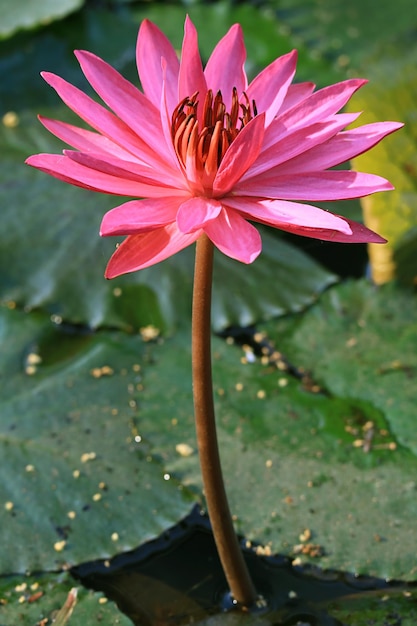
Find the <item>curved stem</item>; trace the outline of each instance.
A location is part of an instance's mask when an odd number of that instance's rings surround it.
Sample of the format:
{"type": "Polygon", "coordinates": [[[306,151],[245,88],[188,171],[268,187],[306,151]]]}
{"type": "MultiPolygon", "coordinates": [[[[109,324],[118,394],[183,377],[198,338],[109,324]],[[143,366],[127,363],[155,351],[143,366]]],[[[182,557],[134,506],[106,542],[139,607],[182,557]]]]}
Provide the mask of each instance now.
{"type": "Polygon", "coordinates": [[[197,241],[196,250],[192,318],[192,369],[194,404],[197,438],[203,482],[209,516],[218,552],[231,593],[236,602],[246,607],[252,606],[256,603],[257,595],[245,563],[234,529],[224,485],[219,454],[216,430],[213,395],[211,360],[211,304],[213,253],[213,245],[204,233],[197,241]]]}

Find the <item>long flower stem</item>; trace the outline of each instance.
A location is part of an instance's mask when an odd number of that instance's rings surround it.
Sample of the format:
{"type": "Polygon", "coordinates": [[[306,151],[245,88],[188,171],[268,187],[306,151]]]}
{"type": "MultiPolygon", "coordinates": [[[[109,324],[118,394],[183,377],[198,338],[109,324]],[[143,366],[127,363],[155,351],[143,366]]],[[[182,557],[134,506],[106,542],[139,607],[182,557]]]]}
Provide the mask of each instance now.
{"type": "Polygon", "coordinates": [[[194,404],[197,438],[203,482],[209,516],[218,552],[232,596],[237,603],[246,607],[255,606],[257,595],[244,560],[233,525],[224,485],[219,454],[216,430],[213,395],[211,356],[211,302],[213,259],[213,245],[206,235],[202,235],[197,241],[196,249],[192,318],[192,365],[194,404]]]}

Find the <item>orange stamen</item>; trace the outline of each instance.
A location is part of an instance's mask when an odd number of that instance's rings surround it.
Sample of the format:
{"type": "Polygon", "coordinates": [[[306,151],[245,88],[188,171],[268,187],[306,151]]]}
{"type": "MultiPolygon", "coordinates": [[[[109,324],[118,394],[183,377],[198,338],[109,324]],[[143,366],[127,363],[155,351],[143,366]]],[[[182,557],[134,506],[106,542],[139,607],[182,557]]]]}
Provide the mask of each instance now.
{"type": "Polygon", "coordinates": [[[205,96],[201,120],[198,119],[198,91],[190,97],[184,98],[178,105],[172,114],[171,135],[175,151],[180,162],[186,169],[186,162],[191,158],[195,159],[194,166],[196,171],[204,175],[204,183],[212,181],[228,148],[239,133],[257,113],[255,101],[250,102],[247,95],[243,92],[244,102],[239,102],[237,90],[233,88],[230,112],[227,111],[220,91],[213,97],[213,90],[208,90],[205,96]]]}

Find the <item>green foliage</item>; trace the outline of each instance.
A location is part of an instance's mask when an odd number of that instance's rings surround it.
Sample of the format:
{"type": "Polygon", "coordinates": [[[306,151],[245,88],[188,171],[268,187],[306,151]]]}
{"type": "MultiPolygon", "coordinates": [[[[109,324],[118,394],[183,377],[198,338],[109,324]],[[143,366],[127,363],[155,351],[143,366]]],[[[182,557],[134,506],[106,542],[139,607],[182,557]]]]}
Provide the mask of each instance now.
{"type": "MultiPolygon", "coordinates": [[[[413,388],[409,381],[417,366],[414,348],[417,338],[413,297],[393,288],[376,289],[365,283],[352,283],[333,288],[305,314],[268,322],[262,329],[294,365],[305,367],[322,391],[316,394],[276,364],[251,358],[251,352],[214,337],[213,348],[216,406],[222,458],[231,505],[240,532],[279,551],[322,566],[383,577],[415,580],[414,520],[417,513],[414,475],[417,470],[413,388]],[[299,552],[305,527],[311,531],[310,556],[299,552]]],[[[0,372],[3,391],[1,414],[2,475],[0,520],[3,574],[36,569],[55,569],[92,558],[107,558],[157,535],[189,510],[191,500],[201,501],[201,483],[192,412],[189,334],[181,331],[171,338],[148,343],[134,336],[104,331],[94,334],[77,334],[76,330],[54,325],[44,315],[3,309],[1,317],[2,350],[0,372]]]]}
{"type": "Polygon", "coordinates": [[[87,559],[108,558],[154,537],[189,511],[190,499],[177,481],[164,479],[165,470],[153,453],[152,446],[138,421],[138,399],[142,376],[140,369],[148,357],[142,338],[104,332],[96,335],[67,336],[65,329],[54,326],[46,316],[0,309],[0,332],[2,347],[0,366],[2,386],[0,437],[2,466],[0,522],[2,551],[1,574],[35,571],[56,570],[87,559]]]}
{"type": "MultiPolygon", "coordinates": [[[[272,543],[273,550],[292,553],[304,528],[311,528],[315,542],[323,548],[324,556],[312,560],[322,566],[392,578],[416,579],[413,547],[415,536],[414,518],[417,513],[413,475],[417,468],[414,420],[414,390],[408,379],[417,366],[414,347],[417,339],[413,298],[394,290],[375,291],[371,286],[353,284],[329,290],[318,304],[294,322],[286,319],[269,323],[265,328],[279,350],[283,350],[292,363],[307,368],[328,393],[308,393],[300,383],[273,365],[241,364],[239,351],[215,340],[213,347],[218,421],[224,469],[232,510],[237,516],[239,529],[250,538],[272,543]],[[367,453],[364,441],[371,423],[375,439],[367,453]]],[[[189,357],[186,340],[176,336],[166,345],[171,347],[155,356],[158,369],[148,372],[143,398],[142,424],[156,444],[155,449],[164,459],[167,469],[188,486],[201,486],[197,456],[181,457],[175,451],[175,444],[184,442],[195,449],[189,380],[189,357]],[[178,421],[161,432],[155,417],[167,406],[179,408],[174,412],[178,421]],[[167,380],[163,399],[159,393],[160,378],[167,380]]]]}
{"type": "Polygon", "coordinates": [[[387,626],[397,626],[399,623],[402,626],[412,626],[416,623],[417,617],[417,611],[415,599],[410,592],[402,593],[384,594],[372,592],[368,592],[361,597],[347,599],[341,602],[333,603],[328,607],[329,613],[346,626],[369,626],[373,624],[387,626]]]}
{"type": "Polygon", "coordinates": [[[332,63],[340,70],[354,72],[360,70],[367,73],[368,65],[364,62],[372,55],[377,57],[388,50],[405,52],[413,42],[414,30],[416,23],[413,0],[399,0],[395,3],[384,1],[377,4],[372,0],[351,0],[347,2],[340,0],[273,0],[267,4],[275,8],[278,19],[285,23],[288,33],[299,40],[310,50],[314,50],[315,56],[332,63]]]}
{"type": "Polygon", "coordinates": [[[84,0],[61,0],[57,3],[56,0],[14,0],[12,3],[7,0],[0,0],[0,13],[1,17],[0,26],[0,39],[9,37],[17,31],[21,29],[31,29],[48,24],[54,20],[61,19],[74,11],[78,10],[84,4],[84,0]]]}
{"type": "MultiPolygon", "coordinates": [[[[58,612],[65,602],[68,593],[74,586],[74,582],[68,575],[40,574],[41,575],[12,576],[1,579],[0,587],[1,613],[1,620],[2,626],[33,626],[48,618],[48,624],[56,617],[58,612]]],[[[100,594],[78,588],[77,599],[73,612],[68,623],[72,626],[91,626],[95,624],[102,624],[106,626],[128,626],[133,623],[122,614],[112,602],[108,602],[100,594]]],[[[54,622],[58,626],[58,621],[54,622]]]]}
{"type": "Polygon", "coordinates": [[[298,326],[296,338],[293,342],[292,353],[304,366],[313,371],[318,379],[333,396],[355,399],[363,399],[383,414],[393,438],[417,456],[417,439],[412,420],[415,404],[411,381],[417,366],[417,356],[415,350],[417,335],[417,321],[414,297],[391,286],[378,290],[364,283],[349,283],[337,290],[332,290],[324,297],[320,306],[314,307],[298,326]]]}

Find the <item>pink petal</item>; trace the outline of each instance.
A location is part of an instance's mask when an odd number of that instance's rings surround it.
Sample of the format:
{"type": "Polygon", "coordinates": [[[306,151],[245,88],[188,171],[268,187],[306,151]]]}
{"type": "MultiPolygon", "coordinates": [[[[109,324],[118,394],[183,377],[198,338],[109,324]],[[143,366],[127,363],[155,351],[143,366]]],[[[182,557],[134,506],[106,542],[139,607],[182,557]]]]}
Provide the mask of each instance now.
{"type": "Polygon", "coordinates": [[[286,94],[282,105],[280,109],[280,114],[296,105],[303,100],[304,100],[312,94],[316,86],[313,82],[304,82],[300,83],[291,84],[288,89],[286,94]]]}
{"type": "Polygon", "coordinates": [[[174,192],[180,194],[177,189],[174,190],[170,187],[166,187],[143,183],[132,180],[111,175],[90,168],[75,162],[72,158],[65,156],[50,154],[39,154],[29,157],[26,161],[27,164],[47,173],[54,177],[74,185],[91,190],[115,195],[143,197],[153,197],[172,196],[174,192]]]}
{"type": "Polygon", "coordinates": [[[179,208],[177,217],[176,217],[179,230],[184,233],[190,233],[202,228],[209,222],[218,217],[219,214],[222,209],[221,203],[216,200],[202,197],[194,197],[183,202],[179,208]]]}
{"type": "MultiPolygon", "coordinates": [[[[179,74],[179,101],[187,97],[192,96],[195,92],[199,92],[199,98],[202,105],[207,89],[206,80],[204,74],[200,55],[198,47],[198,41],[197,32],[195,27],[187,15],[185,22],[184,35],[179,74]]],[[[200,105],[198,112],[202,113],[202,106],[200,105]]]]}
{"type": "Polygon", "coordinates": [[[239,133],[226,152],[222,160],[213,184],[213,191],[215,195],[223,195],[233,188],[256,159],[260,152],[263,141],[265,129],[265,114],[260,114],[251,120],[239,133]]]}
{"type": "MultiPolygon", "coordinates": [[[[248,179],[258,175],[280,165],[280,168],[286,165],[287,161],[291,160],[295,161],[297,156],[305,153],[310,154],[312,148],[319,144],[319,148],[324,143],[357,118],[358,114],[341,114],[335,116],[329,120],[314,123],[307,127],[299,128],[293,132],[281,133],[278,137],[277,141],[268,148],[264,148],[258,158],[244,176],[243,179],[248,179]]],[[[268,134],[273,130],[270,128],[265,131],[266,138],[264,144],[271,144],[272,141],[268,134]]],[[[309,170],[318,170],[322,168],[312,166],[314,163],[312,160],[309,170]]]]}
{"type": "MultiPolygon", "coordinates": [[[[167,152],[161,144],[162,132],[159,111],[159,104],[157,108],[133,85],[123,77],[113,68],[98,57],[86,51],[76,51],[75,54],[87,79],[100,97],[135,133],[149,148],[142,146],[144,159],[160,162],[162,167],[166,164],[167,152]]],[[[172,168],[173,163],[168,161],[172,168]]]]}
{"type": "Polygon", "coordinates": [[[197,231],[191,234],[186,234],[180,233],[175,223],[159,229],[135,235],[128,236],[116,250],[109,262],[106,269],[105,277],[109,279],[128,273],[140,270],[160,262],[175,254],[181,250],[195,242],[200,235],[202,231],[197,231]]]}
{"type": "Polygon", "coordinates": [[[337,243],[386,243],[385,239],[363,225],[357,222],[341,217],[350,228],[352,234],[343,233],[339,231],[329,229],[313,228],[306,228],[298,226],[293,226],[289,224],[280,228],[281,230],[310,238],[337,243]]]}
{"type": "Polygon", "coordinates": [[[280,177],[278,173],[280,165],[278,167],[258,176],[237,184],[233,190],[233,195],[256,196],[263,198],[276,198],[288,200],[324,201],[350,199],[359,198],[380,191],[393,190],[392,185],[385,179],[376,175],[344,170],[333,170],[321,172],[310,172],[298,175],[294,174],[280,177]]]}
{"type": "Polygon", "coordinates": [[[125,150],[119,146],[110,139],[98,133],[83,129],[60,121],[38,116],[40,121],[43,125],[48,130],[54,135],[66,143],[79,150],[105,155],[109,155],[126,160],[130,160],[134,158],[131,153],[125,150]]]}
{"type": "Polygon", "coordinates": [[[176,191],[175,195],[181,194],[181,188],[185,194],[187,188],[181,175],[174,176],[166,174],[163,177],[160,172],[148,167],[130,161],[126,161],[107,155],[104,158],[100,155],[76,151],[64,150],[64,154],[72,160],[93,170],[123,179],[130,180],[161,188],[170,188],[176,191]]]}
{"type": "MultiPolygon", "coordinates": [[[[313,123],[323,121],[337,113],[347,102],[353,94],[356,91],[368,81],[360,79],[351,79],[324,88],[314,93],[309,97],[302,100],[295,106],[276,117],[270,125],[271,136],[286,132],[291,129],[293,131],[300,127],[304,127],[313,123]]],[[[267,144],[265,148],[270,147],[267,144]]]]}
{"type": "Polygon", "coordinates": [[[102,221],[100,231],[100,236],[130,235],[148,231],[165,226],[175,221],[178,208],[184,198],[172,197],[166,197],[164,198],[159,198],[139,200],[132,200],[114,208],[105,214],[102,221]]]}
{"type": "Polygon", "coordinates": [[[136,56],[138,70],[141,83],[145,94],[158,110],[160,107],[162,92],[162,85],[164,78],[167,83],[167,100],[170,112],[171,113],[179,101],[178,86],[179,64],[177,55],[171,43],[158,27],[146,18],[141,24],[137,41],[136,56]],[[166,75],[163,74],[161,61],[164,58],[166,62],[166,75]]]}
{"type": "MultiPolygon", "coordinates": [[[[167,83],[163,77],[160,110],[161,121],[165,142],[165,149],[169,151],[172,159],[176,161],[178,169],[180,170],[183,178],[183,185],[186,178],[183,165],[179,161],[174,148],[171,133],[172,115],[169,109],[169,105],[167,99],[167,92],[166,94],[167,83]]],[[[162,73],[165,77],[166,63],[165,59],[162,59],[162,73]]]]}
{"type": "Polygon", "coordinates": [[[262,248],[262,244],[260,235],[256,228],[249,223],[236,212],[232,210],[223,209],[217,218],[204,226],[204,231],[218,249],[225,254],[230,257],[246,264],[252,263],[260,253],[262,248]]]}
{"type": "Polygon", "coordinates": [[[401,128],[403,124],[392,122],[382,122],[369,124],[347,131],[339,133],[324,143],[313,147],[299,156],[289,161],[282,164],[280,168],[280,174],[288,174],[322,170],[330,168],[345,162],[369,150],[382,140],[384,137],[401,128]]]}
{"type": "Polygon", "coordinates": [[[287,94],[288,89],[295,74],[297,58],[297,53],[295,50],[285,55],[280,57],[264,69],[248,86],[247,93],[250,103],[254,100],[258,111],[266,113],[265,122],[266,128],[275,116],[280,108],[287,94]]]}
{"type": "Polygon", "coordinates": [[[232,91],[235,86],[239,95],[247,89],[247,80],[244,66],[246,58],[246,51],[244,43],[242,30],[240,24],[235,24],[222,39],[218,42],[209,59],[205,68],[204,72],[208,89],[212,89],[214,94],[221,91],[226,108],[230,112],[232,97],[232,91]]]}
{"type": "Polygon", "coordinates": [[[43,72],[42,76],[49,85],[54,88],[64,103],[82,119],[93,128],[119,145],[141,160],[143,156],[143,142],[133,132],[129,127],[112,113],[85,94],[80,90],[58,76],[47,72],[43,72]]]}
{"type": "Polygon", "coordinates": [[[259,201],[249,198],[233,198],[229,197],[224,199],[224,204],[242,214],[245,219],[249,219],[281,229],[286,230],[286,226],[296,229],[298,227],[305,230],[305,228],[333,230],[339,231],[348,235],[351,234],[351,229],[345,219],[315,206],[280,200],[269,200],[259,201]]]}

